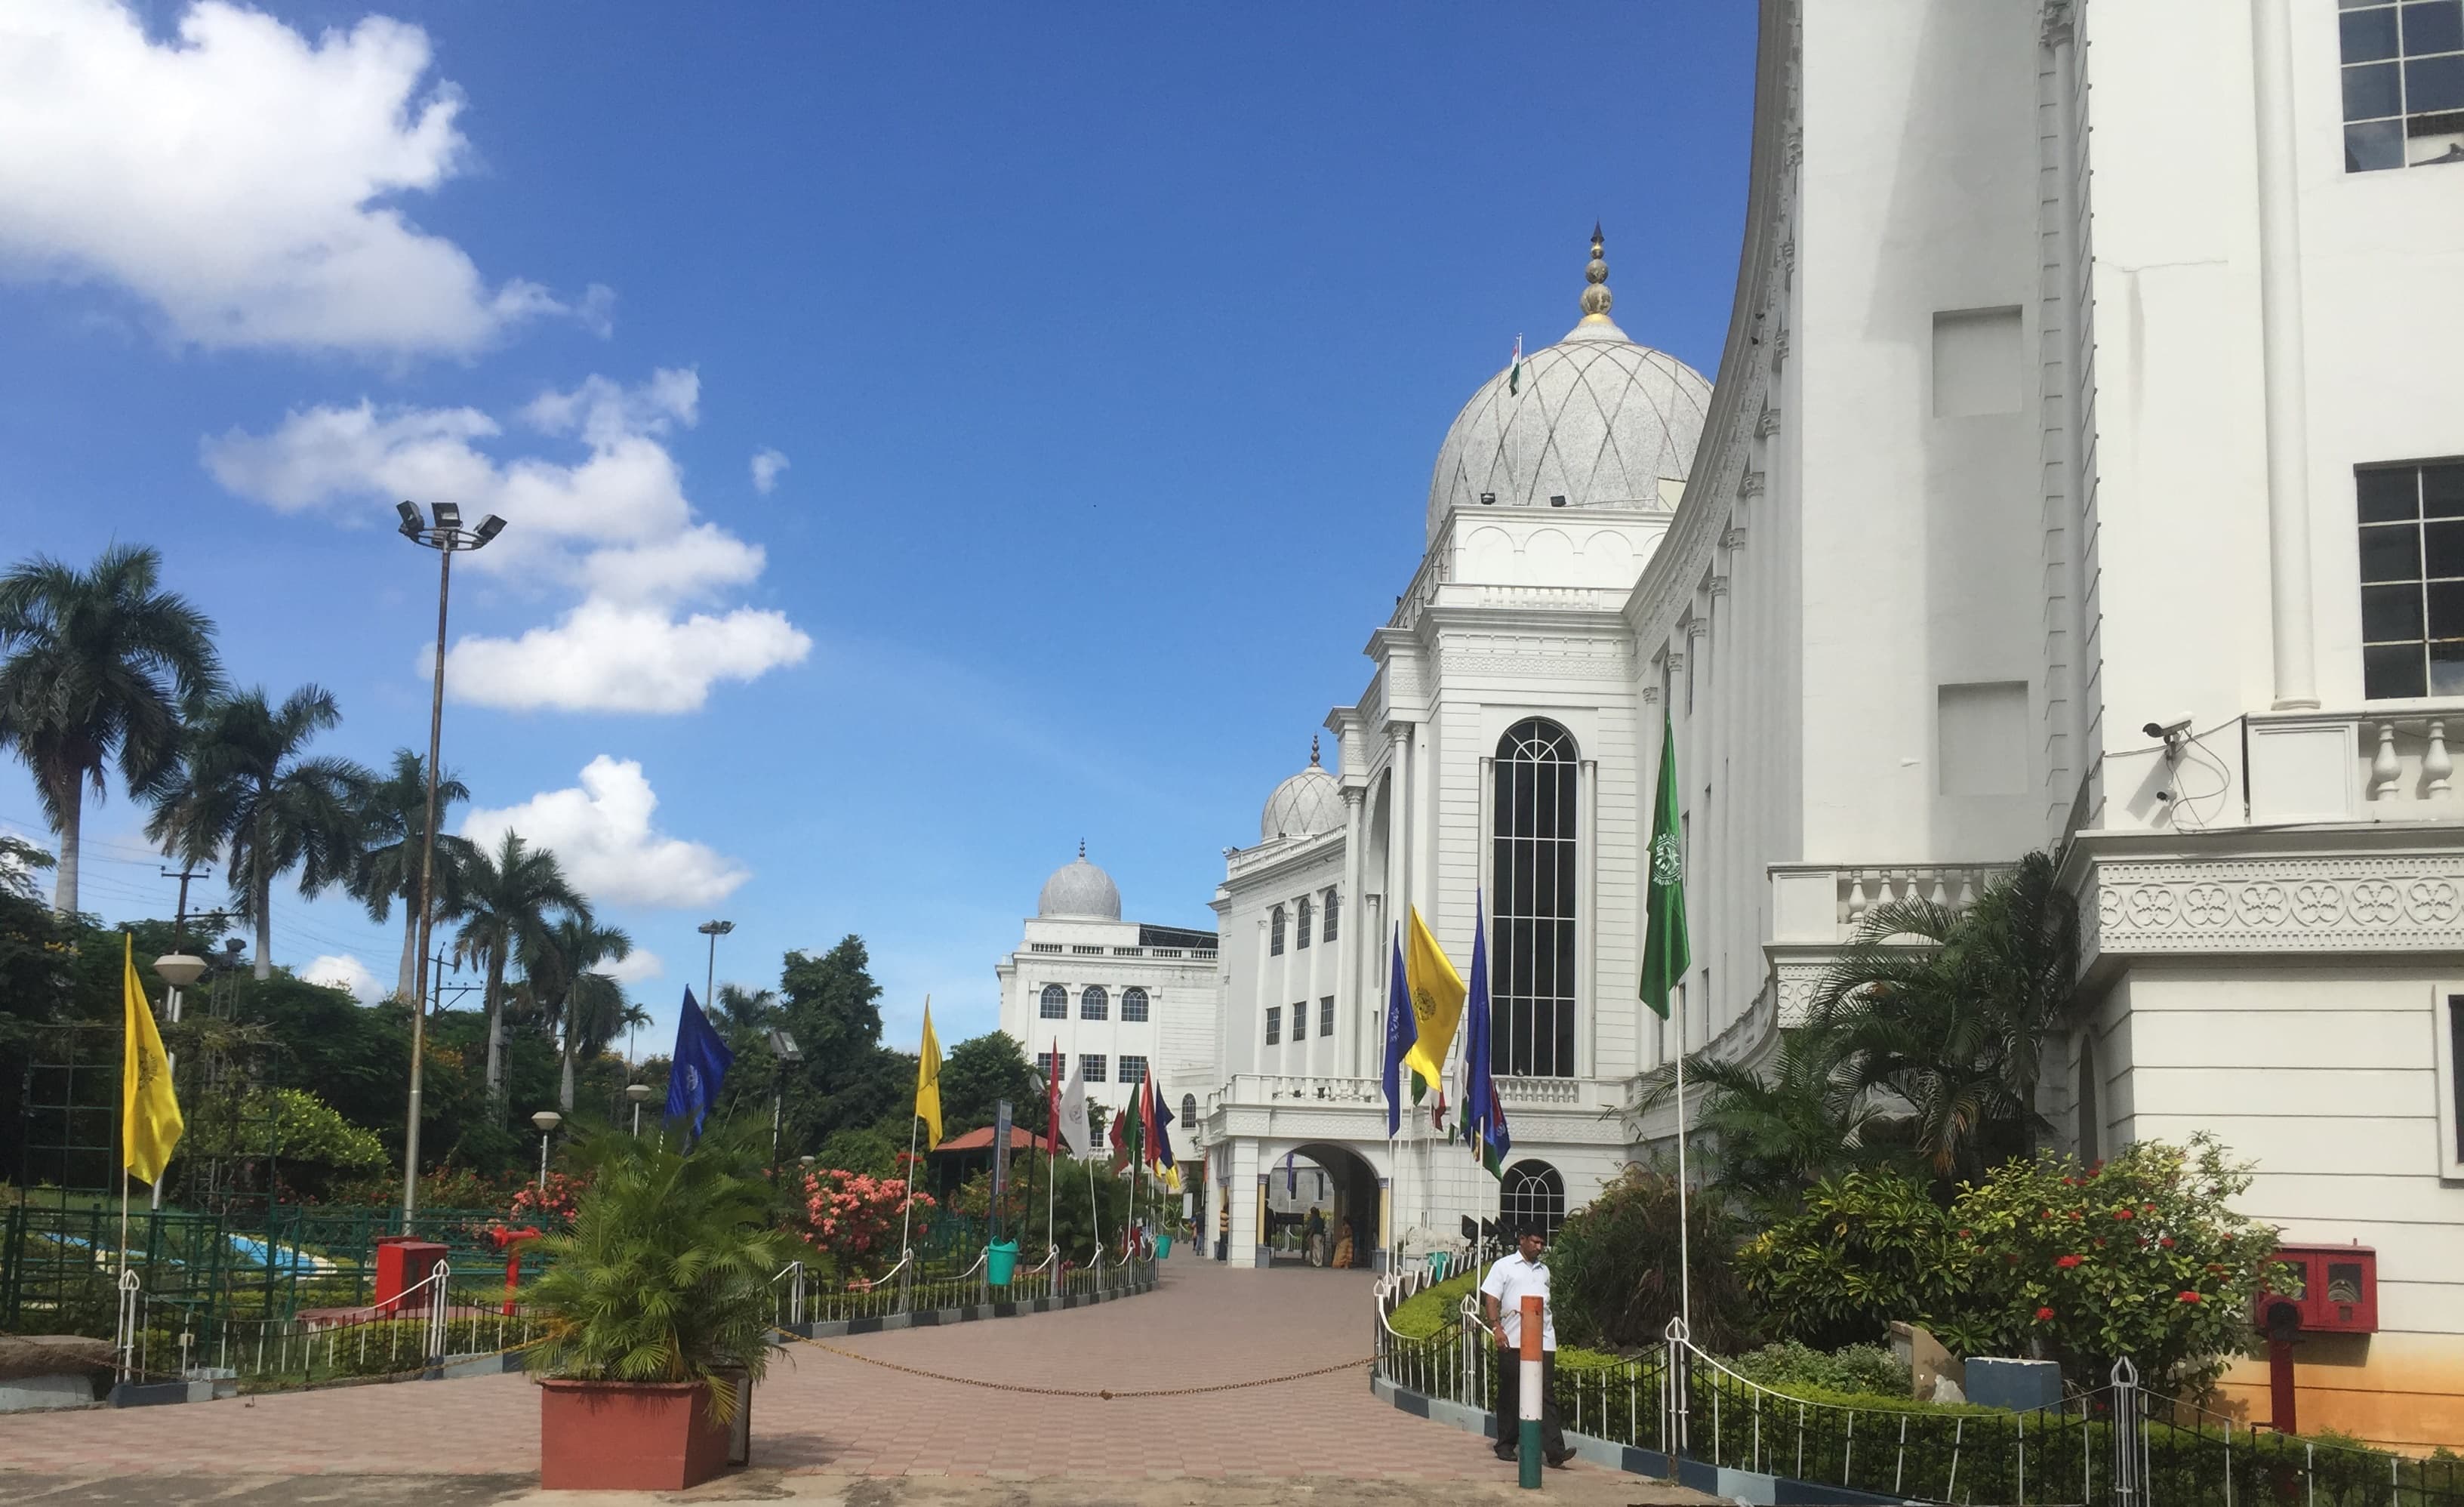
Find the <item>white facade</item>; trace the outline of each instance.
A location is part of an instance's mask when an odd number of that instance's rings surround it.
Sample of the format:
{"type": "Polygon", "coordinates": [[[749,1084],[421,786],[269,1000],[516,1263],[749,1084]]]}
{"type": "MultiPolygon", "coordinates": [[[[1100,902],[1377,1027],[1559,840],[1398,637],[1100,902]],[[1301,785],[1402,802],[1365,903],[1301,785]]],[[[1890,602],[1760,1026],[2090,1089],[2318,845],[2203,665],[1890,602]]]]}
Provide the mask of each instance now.
{"type": "Polygon", "coordinates": [[[1001,987],[1000,1028],[1018,1041],[1031,1063],[1061,1053],[1060,1074],[1084,1064],[1089,1098],[1116,1110],[1129,1104],[1137,1088],[1134,1074],[1152,1075],[1176,1117],[1204,1098],[1216,1081],[1214,1058],[1218,990],[1214,934],[1121,920],[1118,892],[1105,872],[1088,861],[1081,855],[1046,880],[1036,916],[1025,920],[1021,945],[995,965],[1001,987]]]}

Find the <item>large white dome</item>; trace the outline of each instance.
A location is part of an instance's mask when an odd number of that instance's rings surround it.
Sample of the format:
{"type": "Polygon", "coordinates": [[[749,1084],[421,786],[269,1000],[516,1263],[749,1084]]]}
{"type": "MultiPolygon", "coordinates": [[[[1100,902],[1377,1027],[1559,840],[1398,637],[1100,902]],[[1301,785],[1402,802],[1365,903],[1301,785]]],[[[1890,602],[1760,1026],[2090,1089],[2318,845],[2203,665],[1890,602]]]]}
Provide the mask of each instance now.
{"type": "Polygon", "coordinates": [[[1319,749],[1313,738],[1309,765],[1280,784],[1264,808],[1261,825],[1262,841],[1312,836],[1343,827],[1345,820],[1340,786],[1320,765],[1319,749]]]}
{"type": "Polygon", "coordinates": [[[1122,917],[1118,889],[1106,872],[1086,860],[1083,842],[1077,859],[1055,872],[1045,882],[1039,897],[1038,916],[1042,918],[1075,918],[1118,920],[1122,917]]]}
{"type": "Polygon", "coordinates": [[[1433,542],[1454,509],[1480,509],[1482,494],[1493,494],[1495,507],[1549,507],[1557,496],[1570,507],[1666,508],[1662,480],[1682,481],[1690,470],[1710,397],[1711,383],[1673,356],[1634,343],[1611,319],[1602,242],[1596,230],[1579,322],[1560,343],[1524,357],[1519,377],[1511,364],[1482,386],[1456,417],[1440,451],[1431,484],[1426,528],[1433,542]]]}

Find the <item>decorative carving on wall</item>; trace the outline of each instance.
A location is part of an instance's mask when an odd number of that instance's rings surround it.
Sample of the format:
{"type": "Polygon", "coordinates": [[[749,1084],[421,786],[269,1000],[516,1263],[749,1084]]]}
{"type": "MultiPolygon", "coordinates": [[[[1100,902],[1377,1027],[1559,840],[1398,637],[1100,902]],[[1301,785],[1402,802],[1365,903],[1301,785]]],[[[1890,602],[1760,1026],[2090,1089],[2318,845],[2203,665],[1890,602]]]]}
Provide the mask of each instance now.
{"type": "Polygon", "coordinates": [[[2088,952],[2425,950],[2464,949],[2464,859],[2451,853],[2411,856],[2298,857],[2217,860],[2204,863],[2107,861],[2098,865],[2089,877],[2094,901],[2081,911],[2088,952]]]}
{"type": "Polygon", "coordinates": [[[1730,551],[1743,549],[1747,540],[1747,529],[1743,526],[1732,526],[1722,533],[1720,543],[1722,547],[1730,551]]]}
{"type": "Polygon", "coordinates": [[[1768,438],[1777,433],[1781,427],[1781,410],[1776,408],[1766,408],[1761,410],[1754,427],[1754,432],[1759,437],[1768,438]]]}

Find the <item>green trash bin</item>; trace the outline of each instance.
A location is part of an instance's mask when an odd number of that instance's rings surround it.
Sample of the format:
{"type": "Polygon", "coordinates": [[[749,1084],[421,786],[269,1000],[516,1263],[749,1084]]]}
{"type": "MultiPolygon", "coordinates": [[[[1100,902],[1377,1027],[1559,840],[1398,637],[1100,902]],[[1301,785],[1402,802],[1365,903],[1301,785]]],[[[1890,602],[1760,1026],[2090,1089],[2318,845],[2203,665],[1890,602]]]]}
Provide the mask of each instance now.
{"type": "Polygon", "coordinates": [[[1012,1283],[1020,1249],[1014,1239],[992,1243],[988,1250],[987,1279],[990,1286],[1007,1288],[1012,1283]]]}
{"type": "Polygon", "coordinates": [[[1441,1282],[1446,1278],[1449,1263],[1449,1253],[1444,1252],[1434,1252],[1427,1256],[1432,1281],[1441,1282]]]}
{"type": "Polygon", "coordinates": [[[1173,1236],[1167,1233],[1157,1235],[1155,1242],[1155,1255],[1157,1259],[1168,1257],[1171,1251],[1173,1236]]]}

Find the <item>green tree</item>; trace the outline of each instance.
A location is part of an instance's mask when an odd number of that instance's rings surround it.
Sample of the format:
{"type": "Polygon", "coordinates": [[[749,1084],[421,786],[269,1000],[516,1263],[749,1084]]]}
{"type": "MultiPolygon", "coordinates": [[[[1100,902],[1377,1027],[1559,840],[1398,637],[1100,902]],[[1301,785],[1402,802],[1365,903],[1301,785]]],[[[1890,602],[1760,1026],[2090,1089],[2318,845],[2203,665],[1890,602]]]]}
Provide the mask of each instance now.
{"type": "Polygon", "coordinates": [[[522,939],[522,964],[546,1023],[559,1041],[559,1105],[565,1114],[573,1112],[575,1061],[579,1050],[597,1051],[623,1011],[622,986],[600,969],[629,957],[633,943],[622,928],[598,923],[589,915],[566,912],[539,934],[522,939]]]}
{"type": "Polygon", "coordinates": [[[1979,1254],[1924,1184],[1895,1169],[1856,1170],[1816,1184],[1804,1193],[1802,1213],[1773,1223],[1740,1247],[1734,1263],[1750,1300],[1775,1339],[1793,1340],[1825,1350],[1881,1339],[1890,1321],[1917,1319],[1935,1326],[1969,1316],[1981,1271],[1979,1254]]]}
{"type": "Polygon", "coordinates": [[[464,919],[454,942],[457,956],[484,966],[487,1029],[485,1084],[489,1097],[501,1106],[506,1100],[503,1060],[507,971],[518,958],[545,946],[559,915],[589,921],[592,913],[586,899],[567,881],[553,852],[531,848],[518,833],[508,830],[493,852],[481,849],[471,855],[458,882],[464,919]]]}
{"type": "MultiPolygon", "coordinates": [[[[1718,1186],[1747,1206],[1771,1213],[1793,1212],[1804,1187],[1833,1175],[1887,1159],[1889,1121],[1878,1112],[1833,1031],[1815,1026],[1783,1030],[1777,1054],[1765,1072],[1705,1053],[1690,1056],[1686,1063],[1689,1090],[1698,1090],[1690,1125],[1699,1145],[1711,1154],[1718,1186]]],[[[1676,1082],[1671,1075],[1641,1098],[1633,1115],[1637,1119],[1672,1100],[1676,1082]]]]}
{"type": "Polygon", "coordinates": [[[174,775],[180,751],[181,705],[217,691],[221,675],[209,620],[179,595],[159,588],[160,557],[151,547],[113,545],[86,572],[41,555],[0,574],[0,743],[28,765],[47,818],[61,836],[53,906],[64,916],[77,912],[82,801],[88,787],[99,801],[106,794],[105,766],[115,764],[131,797],[149,796],[174,775]]]}
{"type": "MultiPolygon", "coordinates": [[[[1589,1203],[1567,1218],[1548,1254],[1561,1323],[1572,1341],[1625,1349],[1646,1346],[1661,1339],[1669,1319],[1681,1313],[1679,1187],[1673,1172],[1631,1163],[1589,1203]]],[[[1692,1335],[1697,1342],[1722,1354],[1732,1351],[1749,1333],[1750,1310],[1733,1263],[1726,1258],[1737,1244],[1737,1228],[1723,1200],[1698,1195],[1685,1202],[1692,1271],[1690,1284],[1692,1335]]]]}
{"type": "MultiPolygon", "coordinates": [[[[861,939],[851,934],[818,958],[796,950],[784,955],[780,992],[785,1023],[804,1056],[800,1070],[784,1078],[785,1147],[789,1153],[821,1145],[842,1128],[895,1124],[898,1143],[904,1147],[913,1084],[914,1057],[883,1047],[879,986],[869,971],[869,954],[861,939]]],[[[733,1074],[730,1084],[766,1102],[769,1086],[759,1074],[746,1074],[740,1086],[733,1074]]]]}
{"type": "Polygon", "coordinates": [[[939,1082],[945,1136],[994,1124],[998,1102],[1005,1097],[1012,1102],[1014,1123],[1036,1134],[1043,1131],[1045,1101],[1034,1086],[1033,1070],[1014,1038],[998,1031],[959,1042],[947,1053],[939,1082]]]}
{"type": "MultiPolygon", "coordinates": [[[[355,808],[361,844],[348,888],[377,923],[385,923],[396,899],[403,904],[404,935],[395,997],[408,1002],[416,990],[419,896],[422,880],[427,807],[425,758],[406,748],[395,750],[389,771],[363,788],[355,808]]],[[[443,831],[445,813],[470,796],[467,786],[449,771],[439,779],[436,797],[439,821],[433,868],[437,919],[450,920],[458,916],[458,898],[452,887],[475,852],[468,839],[443,831]]]]}
{"type": "Polygon", "coordinates": [[[718,985],[709,1013],[713,1025],[736,1054],[767,1053],[767,1030],[785,1021],[785,1011],[776,991],[765,989],[755,991],[733,983],[718,985]]]}
{"type": "Polygon", "coordinates": [[[306,756],[304,749],[317,734],[340,724],[340,713],[331,693],[308,684],[272,707],[261,688],[199,702],[182,740],[179,772],[159,794],[145,832],[167,851],[193,864],[222,856],[239,914],[255,924],[254,977],[270,977],[271,900],[275,880],[297,868],[303,897],[352,878],[359,855],[356,807],[373,775],[348,760],[306,756]]]}

